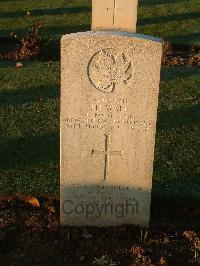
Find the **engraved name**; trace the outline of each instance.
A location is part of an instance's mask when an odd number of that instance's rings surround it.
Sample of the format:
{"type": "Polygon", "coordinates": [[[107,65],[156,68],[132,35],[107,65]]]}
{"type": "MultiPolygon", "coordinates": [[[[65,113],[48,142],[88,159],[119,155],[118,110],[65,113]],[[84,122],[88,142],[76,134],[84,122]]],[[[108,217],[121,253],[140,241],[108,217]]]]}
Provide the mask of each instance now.
{"type": "Polygon", "coordinates": [[[110,129],[118,129],[125,128],[128,130],[135,130],[140,132],[144,132],[148,131],[153,128],[155,122],[151,121],[141,120],[128,110],[127,104],[129,99],[111,99],[97,98],[93,98],[92,104],[88,107],[88,111],[86,112],[85,116],[80,117],[76,116],[68,116],[65,118],[66,126],[67,128],[80,129],[90,129],[101,130],[105,129],[109,126],[110,129]]]}

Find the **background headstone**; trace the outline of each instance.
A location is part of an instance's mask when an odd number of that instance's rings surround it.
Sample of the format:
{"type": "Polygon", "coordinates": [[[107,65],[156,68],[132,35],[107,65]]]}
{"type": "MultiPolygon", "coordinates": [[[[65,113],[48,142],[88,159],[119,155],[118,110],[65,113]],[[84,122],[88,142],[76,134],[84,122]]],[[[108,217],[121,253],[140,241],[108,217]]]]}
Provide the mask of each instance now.
{"type": "Polygon", "coordinates": [[[161,41],[148,36],[136,34],[115,32],[89,32],[66,35],[62,37],[61,46],[61,158],[61,224],[80,226],[92,225],[97,226],[108,226],[124,224],[134,224],[142,226],[148,226],[150,214],[154,146],[161,60],[161,41]]]}
{"type": "Polygon", "coordinates": [[[136,32],[137,14],[137,10],[138,0],[93,0],[92,3],[92,30],[118,30],[123,31],[136,32]]]}

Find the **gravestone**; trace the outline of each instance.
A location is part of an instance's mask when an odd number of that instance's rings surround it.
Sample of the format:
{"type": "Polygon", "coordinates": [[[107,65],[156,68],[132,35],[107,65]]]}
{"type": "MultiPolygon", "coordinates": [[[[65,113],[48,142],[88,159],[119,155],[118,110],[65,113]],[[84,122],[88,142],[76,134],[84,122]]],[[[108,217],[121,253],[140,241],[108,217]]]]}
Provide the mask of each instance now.
{"type": "Polygon", "coordinates": [[[156,121],[159,88],[161,57],[161,40],[152,37],[133,33],[121,32],[101,31],[103,32],[89,32],[64,35],[61,41],[61,206],[61,224],[76,226],[110,226],[126,224],[133,224],[147,227],[149,223],[151,197],[156,121]]]}
{"type": "Polygon", "coordinates": [[[93,0],[92,3],[92,30],[116,30],[132,32],[136,32],[137,14],[137,10],[138,0],[93,0]]]}

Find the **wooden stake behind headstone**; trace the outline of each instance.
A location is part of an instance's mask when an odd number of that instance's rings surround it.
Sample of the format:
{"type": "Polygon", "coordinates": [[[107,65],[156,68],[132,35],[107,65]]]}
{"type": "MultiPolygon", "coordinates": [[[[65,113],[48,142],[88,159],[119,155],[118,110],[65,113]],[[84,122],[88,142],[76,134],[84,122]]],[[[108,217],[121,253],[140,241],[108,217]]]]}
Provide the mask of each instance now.
{"type": "Polygon", "coordinates": [[[92,3],[92,30],[116,30],[123,31],[136,32],[137,12],[137,10],[138,0],[93,0],[92,3]]]}

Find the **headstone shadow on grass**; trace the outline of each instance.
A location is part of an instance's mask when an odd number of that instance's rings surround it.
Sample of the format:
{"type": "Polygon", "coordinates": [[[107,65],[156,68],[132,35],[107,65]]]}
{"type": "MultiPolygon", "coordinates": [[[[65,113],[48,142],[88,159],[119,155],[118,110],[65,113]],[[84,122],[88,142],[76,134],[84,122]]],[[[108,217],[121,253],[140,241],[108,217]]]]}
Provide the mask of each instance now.
{"type": "Polygon", "coordinates": [[[200,17],[200,13],[198,12],[187,12],[189,13],[177,14],[161,16],[157,16],[146,18],[144,18],[138,19],[138,24],[142,26],[144,25],[153,24],[157,24],[166,23],[174,21],[183,21],[193,19],[199,19],[200,17]]]}
{"type": "Polygon", "coordinates": [[[144,6],[158,5],[163,4],[173,4],[187,2],[187,0],[140,0],[139,3],[139,5],[144,6]]]}
{"type": "Polygon", "coordinates": [[[59,86],[60,85],[57,84],[53,85],[43,85],[36,87],[30,87],[26,89],[15,90],[5,91],[1,90],[0,93],[0,101],[2,106],[8,106],[12,105],[14,106],[28,103],[41,102],[45,102],[51,99],[53,99],[58,98],[59,94],[59,86]]]}
{"type": "MultiPolygon", "coordinates": [[[[58,15],[69,14],[73,14],[77,15],[79,13],[90,12],[91,10],[91,8],[86,6],[82,6],[80,7],[69,7],[51,8],[43,8],[30,10],[30,14],[31,16],[35,16],[36,18],[40,18],[41,16],[50,15],[58,15]]],[[[5,12],[5,11],[0,14],[0,18],[22,18],[27,16],[27,12],[26,11],[10,12],[5,12]]]]}

